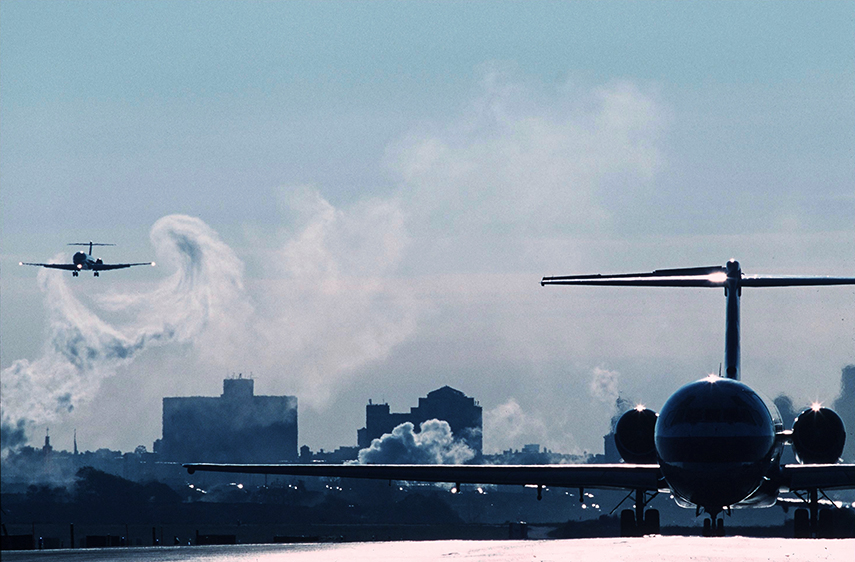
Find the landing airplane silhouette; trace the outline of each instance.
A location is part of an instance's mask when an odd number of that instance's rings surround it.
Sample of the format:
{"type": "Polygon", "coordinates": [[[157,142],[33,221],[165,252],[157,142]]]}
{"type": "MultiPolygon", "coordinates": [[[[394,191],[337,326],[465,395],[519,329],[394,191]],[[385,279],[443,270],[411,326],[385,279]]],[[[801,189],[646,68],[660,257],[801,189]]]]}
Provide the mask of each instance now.
{"type": "Polygon", "coordinates": [[[739,304],[743,287],[854,285],[855,278],[743,276],[739,263],[732,259],[724,266],[666,269],[645,273],[579,275],[542,278],[541,285],[583,285],[723,288],[726,297],[724,377],[712,375],[679,388],[664,404],[659,414],[640,406],[621,415],[615,430],[615,441],[624,463],[569,465],[294,465],[184,464],[190,474],[203,471],[443,482],[460,483],[536,485],[540,499],[543,487],[622,489],[634,496],[635,510],[623,509],[620,519],[622,537],[659,532],[659,511],[645,508],[657,493],[670,493],[678,504],[709,516],[704,522],[704,535],[724,535],[723,511],[729,514],[733,508],[768,507],[775,504],[780,491],[806,492],[805,507],[795,510],[795,536],[831,536],[834,526],[834,508],[819,508],[822,490],[855,489],[855,464],[838,464],[845,442],[845,429],[838,414],[817,404],[799,414],[791,431],[785,431],[777,407],[740,380],[739,304]],[[799,464],[781,465],[782,446],[792,444],[799,464]]]}
{"type": "Polygon", "coordinates": [[[91,242],[85,243],[68,243],[69,246],[89,246],[88,253],[82,251],[77,252],[73,255],[71,264],[35,263],[19,262],[19,265],[39,266],[47,268],[73,271],[72,276],[77,277],[80,271],[93,271],[95,277],[98,277],[100,272],[104,271],[127,268],[135,266],[147,265],[156,266],[155,262],[128,263],[118,264],[105,264],[102,259],[92,257],[92,250],[93,246],[113,246],[116,244],[98,243],[91,242]]]}

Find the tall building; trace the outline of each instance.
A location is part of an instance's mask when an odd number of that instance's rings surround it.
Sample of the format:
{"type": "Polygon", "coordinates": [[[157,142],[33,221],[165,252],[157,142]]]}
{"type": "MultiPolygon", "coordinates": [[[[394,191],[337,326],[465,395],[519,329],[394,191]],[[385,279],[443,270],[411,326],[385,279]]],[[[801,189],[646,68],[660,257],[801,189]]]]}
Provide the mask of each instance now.
{"type": "Polygon", "coordinates": [[[851,463],[855,461],[855,365],[847,365],[842,371],[841,389],[840,394],[834,403],[832,407],[840,416],[844,424],[846,431],[846,438],[845,447],[842,456],[845,462],[851,463]]]}
{"type": "Polygon", "coordinates": [[[254,380],[240,377],[223,380],[223,394],[218,397],[167,397],[163,399],[163,437],[155,445],[163,460],[181,462],[268,463],[297,460],[297,398],[293,396],[254,396],[254,380]]]}
{"type": "Polygon", "coordinates": [[[482,452],[482,408],[474,398],[468,397],[460,391],[447,386],[430,392],[426,397],[419,398],[419,405],[410,409],[410,413],[391,413],[388,404],[374,404],[370,402],[366,407],[366,427],[358,430],[358,446],[363,449],[370,447],[372,440],[380,438],[383,434],[390,433],[397,426],[406,422],[412,422],[417,431],[421,423],[433,419],[444,420],[448,423],[454,436],[463,440],[480,456],[482,452]]]}

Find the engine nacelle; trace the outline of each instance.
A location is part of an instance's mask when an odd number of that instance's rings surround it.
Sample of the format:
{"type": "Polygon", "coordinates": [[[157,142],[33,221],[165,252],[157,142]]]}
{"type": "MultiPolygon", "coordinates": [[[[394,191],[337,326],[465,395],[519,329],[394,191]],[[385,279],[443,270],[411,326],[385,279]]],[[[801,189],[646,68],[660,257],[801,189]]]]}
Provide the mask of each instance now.
{"type": "Polygon", "coordinates": [[[841,418],[833,411],[827,408],[809,408],[801,413],[794,422],[792,433],[792,443],[797,461],[804,464],[829,464],[838,462],[845,444],[845,429],[841,418]]]}
{"type": "Polygon", "coordinates": [[[620,455],[626,463],[637,464],[653,464],[657,462],[657,457],[654,439],[654,432],[657,418],[657,414],[652,410],[641,407],[628,411],[621,416],[615,428],[615,443],[620,455]]]}

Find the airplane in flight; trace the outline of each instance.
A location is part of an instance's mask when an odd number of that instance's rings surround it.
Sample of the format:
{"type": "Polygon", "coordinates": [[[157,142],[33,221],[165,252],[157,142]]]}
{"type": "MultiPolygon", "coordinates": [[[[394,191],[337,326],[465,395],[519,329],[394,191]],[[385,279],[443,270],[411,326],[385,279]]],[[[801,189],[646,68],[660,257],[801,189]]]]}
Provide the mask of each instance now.
{"type": "Polygon", "coordinates": [[[622,414],[615,428],[615,442],[624,463],[564,465],[466,465],[276,464],[254,465],[191,463],[184,465],[190,474],[201,471],[380,479],[455,483],[496,484],[536,486],[539,500],[544,487],[561,487],[584,488],[628,490],[627,499],[634,496],[634,509],[624,509],[619,517],[622,537],[659,533],[659,511],[647,506],[658,493],[669,493],[679,506],[694,509],[696,517],[705,513],[704,535],[724,535],[724,513],[731,515],[732,509],[772,507],[781,492],[794,492],[803,503],[794,513],[795,537],[832,536],[834,532],[835,505],[819,498],[828,490],[855,489],[855,464],[839,463],[846,437],[843,422],[835,412],[816,404],[800,413],[791,430],[785,430],[776,405],[740,381],[740,299],[743,288],[839,285],[855,285],[855,278],[745,276],[736,260],[731,260],[724,266],[662,269],[647,273],[577,275],[542,278],[541,285],[567,285],[723,288],[726,302],[723,376],[711,375],[681,387],[669,397],[658,414],[640,405],[622,414]],[[780,464],[784,444],[792,444],[799,464],[780,464]]]}
{"type": "Polygon", "coordinates": [[[91,241],[87,243],[68,243],[69,246],[89,246],[88,253],[82,251],[77,252],[73,255],[71,264],[35,263],[19,262],[19,265],[39,266],[47,268],[72,271],[72,276],[77,277],[80,271],[93,271],[94,276],[98,277],[101,271],[113,270],[145,265],[156,266],[155,262],[128,263],[122,264],[105,264],[101,258],[95,258],[92,254],[92,250],[93,246],[115,246],[115,244],[97,243],[91,241]]]}

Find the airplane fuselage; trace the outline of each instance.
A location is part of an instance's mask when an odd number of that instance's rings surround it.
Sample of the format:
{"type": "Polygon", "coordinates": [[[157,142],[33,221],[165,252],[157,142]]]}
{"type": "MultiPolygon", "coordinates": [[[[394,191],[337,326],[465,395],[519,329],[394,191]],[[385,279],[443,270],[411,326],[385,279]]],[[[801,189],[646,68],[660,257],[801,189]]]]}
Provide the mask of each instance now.
{"type": "Polygon", "coordinates": [[[779,437],[783,428],[777,408],[745,384],[731,379],[711,376],[683,386],[666,401],[660,413],[655,427],[654,438],[660,469],[673,494],[685,503],[701,506],[708,512],[715,513],[728,506],[736,505],[752,496],[761,487],[772,468],[776,465],[784,442],[779,437]]]}
{"type": "Polygon", "coordinates": [[[69,245],[77,246],[81,245],[89,247],[89,252],[80,251],[75,253],[72,257],[72,263],[68,264],[58,263],[41,263],[19,262],[19,265],[38,266],[53,269],[71,271],[74,277],[78,277],[80,271],[92,271],[95,277],[98,277],[100,272],[137,266],[148,265],[155,266],[154,262],[127,263],[111,264],[105,264],[102,259],[93,257],[92,252],[93,246],[112,246],[115,244],[111,244],[88,242],[90,243],[70,243],[69,245]]]}
{"type": "Polygon", "coordinates": [[[92,270],[94,265],[101,259],[95,259],[90,255],[84,252],[76,252],[73,256],[72,261],[77,267],[77,269],[82,270],[92,270]]]}

